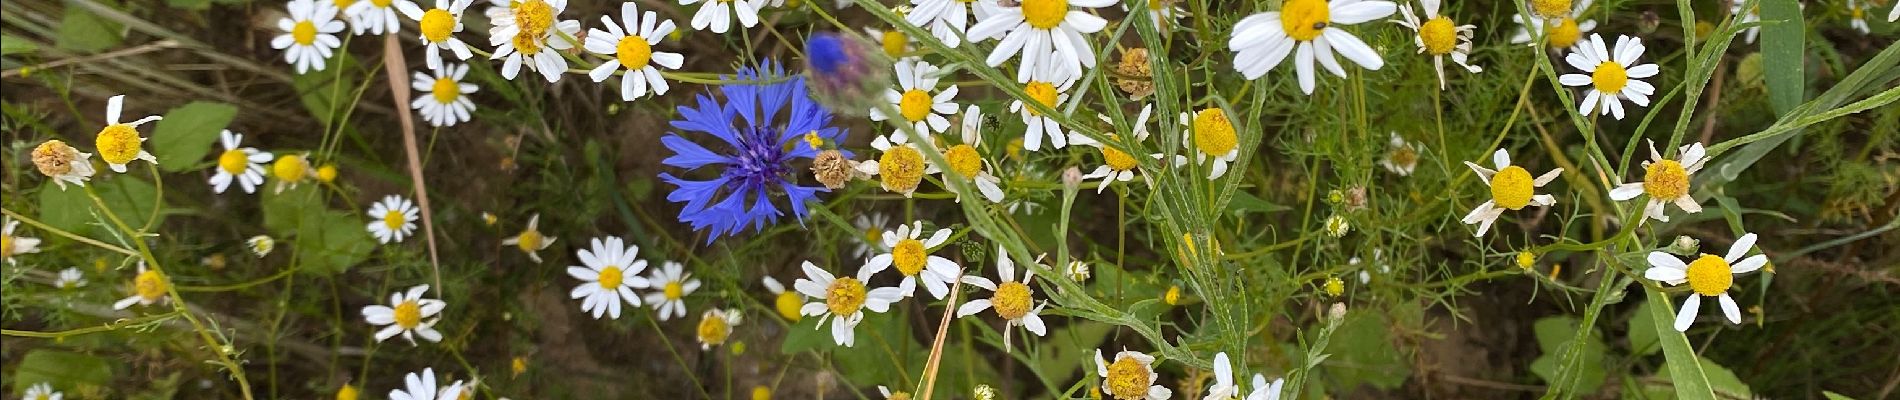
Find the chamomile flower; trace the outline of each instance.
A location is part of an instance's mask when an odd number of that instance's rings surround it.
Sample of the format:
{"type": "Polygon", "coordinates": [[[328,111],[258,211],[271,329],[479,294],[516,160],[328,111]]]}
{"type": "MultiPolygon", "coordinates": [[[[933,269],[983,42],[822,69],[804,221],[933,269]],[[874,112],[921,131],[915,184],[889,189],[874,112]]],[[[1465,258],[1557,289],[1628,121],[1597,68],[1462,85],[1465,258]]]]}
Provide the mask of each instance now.
{"type": "Polygon", "coordinates": [[[477,108],[469,96],[479,90],[478,85],[464,81],[468,70],[467,64],[447,64],[433,70],[432,74],[426,74],[420,71],[412,72],[412,89],[427,93],[412,100],[411,107],[419,112],[425,121],[436,127],[452,127],[459,123],[471,120],[471,114],[477,108]]]}
{"type": "Polygon", "coordinates": [[[897,116],[887,115],[881,106],[869,108],[869,116],[874,121],[902,118],[897,122],[913,125],[914,131],[921,134],[926,132],[941,133],[949,129],[950,121],[945,117],[958,111],[958,106],[953,100],[960,90],[955,84],[938,91],[937,86],[942,75],[940,68],[918,58],[899,59],[893,66],[898,83],[897,87],[885,90],[883,97],[886,103],[899,111],[897,116]]]}
{"type": "Polygon", "coordinates": [[[1240,397],[1240,389],[1234,378],[1233,368],[1229,358],[1225,352],[1220,352],[1215,355],[1213,362],[1213,383],[1205,392],[1204,400],[1230,400],[1240,397]]]}
{"type": "Polygon", "coordinates": [[[1471,40],[1475,33],[1475,25],[1456,25],[1449,17],[1439,14],[1441,0],[1420,0],[1420,8],[1425,16],[1422,20],[1417,16],[1409,5],[1400,8],[1403,19],[1396,22],[1415,31],[1415,43],[1418,47],[1418,52],[1431,55],[1442,91],[1448,86],[1444,73],[1443,60],[1447,55],[1456,63],[1472,73],[1482,72],[1482,67],[1468,64],[1467,59],[1472,48],[1471,40]]]}
{"type": "Polygon", "coordinates": [[[729,309],[725,310],[714,308],[702,312],[702,318],[696,329],[696,338],[701,345],[703,352],[711,347],[725,344],[731,335],[733,328],[742,323],[743,315],[739,309],[729,309]]]}
{"type": "Polygon", "coordinates": [[[33,385],[28,388],[24,395],[23,400],[63,400],[63,393],[54,390],[50,383],[42,382],[33,385]]]}
{"type": "MultiPolygon", "coordinates": [[[[1101,194],[1112,182],[1130,182],[1136,176],[1142,177],[1145,183],[1152,185],[1152,180],[1140,170],[1138,160],[1132,155],[1077,133],[1070,133],[1069,141],[1073,144],[1099,148],[1104,163],[1083,176],[1082,179],[1100,179],[1096,193],[1101,194]]],[[[1125,146],[1140,149],[1151,134],[1147,125],[1154,107],[1150,104],[1144,106],[1131,127],[1133,140],[1121,143],[1125,146]]],[[[1186,156],[1176,156],[1176,166],[1185,165],[1186,156]]],[[[1103,122],[1110,122],[1109,116],[1098,115],[1103,122]]],[[[1111,140],[1121,141],[1120,137],[1114,134],[1109,134],[1111,140]]],[[[1164,156],[1156,153],[1150,157],[1160,158],[1164,156]]]]}
{"type": "Polygon", "coordinates": [[[398,11],[403,3],[409,3],[411,7],[415,7],[411,0],[357,0],[346,5],[338,3],[338,7],[342,7],[342,13],[349,17],[355,34],[360,35],[367,33],[375,35],[394,34],[398,33],[401,27],[398,18],[398,11]]]}
{"type": "Polygon", "coordinates": [[[570,298],[582,300],[581,311],[591,312],[593,317],[598,319],[605,315],[617,320],[621,316],[622,302],[635,307],[641,306],[641,299],[633,290],[651,287],[648,279],[639,275],[647,268],[648,262],[638,258],[639,246],[624,243],[622,238],[610,236],[605,238],[595,238],[590,241],[591,249],[579,249],[576,254],[584,266],[569,266],[566,273],[583,282],[570,291],[570,298]]]}
{"type": "Polygon", "coordinates": [[[4,259],[8,264],[18,264],[14,257],[20,254],[37,253],[41,239],[36,238],[15,236],[16,230],[21,222],[6,216],[4,220],[4,228],[0,228],[0,259],[4,259]]]}
{"type": "Polygon", "coordinates": [[[993,292],[991,298],[968,301],[957,308],[957,317],[965,317],[976,314],[987,309],[992,311],[1006,322],[1004,339],[1006,353],[1011,351],[1011,327],[1020,326],[1038,336],[1046,336],[1046,327],[1039,315],[1042,306],[1036,304],[1033,295],[1035,290],[1028,285],[1033,277],[1033,270],[1025,270],[1020,282],[1015,279],[1015,265],[999,243],[996,254],[999,281],[991,281],[980,276],[968,275],[962,277],[962,282],[993,292]]]}
{"type": "MultiPolygon", "coordinates": [[[[978,150],[981,144],[981,117],[979,107],[971,104],[962,116],[961,133],[962,143],[952,145],[944,150],[944,156],[947,164],[939,168],[943,172],[942,177],[947,182],[951,177],[950,171],[969,179],[974,185],[980,195],[991,203],[1000,203],[1005,196],[1000,186],[1001,179],[990,173],[985,167],[986,161],[978,150]]],[[[960,191],[955,200],[961,202],[960,191]]]]}
{"type": "Polygon", "coordinates": [[[626,2],[621,5],[621,24],[615,24],[610,16],[602,16],[602,22],[607,29],[589,29],[584,48],[589,52],[614,57],[589,72],[589,77],[595,82],[603,82],[615,72],[624,68],[626,72],[621,78],[620,94],[624,102],[650,95],[664,95],[670,87],[663,78],[658,67],[677,69],[681,67],[684,57],[678,53],[653,51],[652,46],[657,45],[675,30],[675,23],[669,19],[661,19],[656,12],[650,10],[641,15],[636,3],[626,2]]]}
{"type": "Polygon", "coordinates": [[[901,194],[908,198],[912,196],[925,175],[934,174],[940,172],[935,164],[927,162],[917,146],[909,142],[910,133],[895,132],[891,134],[877,137],[872,143],[872,147],[880,151],[882,155],[877,159],[867,160],[857,165],[858,171],[865,175],[878,177],[881,187],[887,191],[901,194]]]}
{"type": "MultiPolygon", "coordinates": [[[[894,28],[886,30],[867,27],[863,29],[866,36],[876,42],[886,56],[894,60],[902,60],[907,58],[903,55],[910,53],[913,49],[915,41],[901,31],[894,28]]],[[[900,16],[905,15],[899,11],[900,16]]]]}
{"type": "Polygon", "coordinates": [[[375,326],[387,326],[374,334],[375,339],[380,342],[400,334],[414,346],[416,335],[430,342],[439,342],[442,338],[441,333],[432,327],[440,320],[427,318],[436,317],[446,306],[446,302],[438,299],[423,299],[422,296],[431,288],[428,284],[413,286],[405,292],[391,293],[389,300],[390,305],[372,305],[364,307],[361,312],[367,322],[375,326]]]}
{"type": "Polygon", "coordinates": [[[278,181],[274,188],[274,193],[281,193],[285,190],[293,188],[300,184],[313,178],[316,172],[308,160],[308,152],[301,154],[290,154],[277,157],[270,167],[270,175],[278,181]]]}
{"type": "Polygon", "coordinates": [[[1104,378],[1102,387],[1106,398],[1111,397],[1118,400],[1166,400],[1172,396],[1172,391],[1158,384],[1158,376],[1151,367],[1155,357],[1137,352],[1125,350],[1116,354],[1112,363],[1103,358],[1101,351],[1097,349],[1095,356],[1098,377],[1104,378]]]}
{"type": "Polygon", "coordinates": [[[681,6],[703,3],[695,14],[691,22],[692,28],[696,30],[709,30],[714,33],[722,34],[728,32],[730,28],[732,17],[736,17],[742,28],[750,28],[758,25],[759,21],[758,11],[765,5],[763,0],[678,0],[681,6]]]}
{"type": "Polygon", "coordinates": [[[244,136],[226,129],[220,132],[220,142],[225,150],[218,157],[214,174],[209,180],[215,193],[222,193],[235,181],[247,194],[255,193],[255,189],[264,183],[265,164],[271,162],[274,156],[270,153],[249,147],[239,147],[244,136]]]}
{"type": "MultiPolygon", "coordinates": [[[[408,18],[416,21],[420,31],[420,39],[425,44],[426,66],[432,69],[442,68],[441,51],[446,50],[452,52],[459,60],[466,60],[473,55],[466,43],[453,35],[465,29],[461,19],[472,0],[435,0],[433,8],[424,10],[412,2],[406,1],[397,4],[398,10],[408,18]]],[[[491,14],[492,20],[497,21],[507,19],[508,15],[504,6],[501,13],[491,14]]]]}
{"type": "Polygon", "coordinates": [[[1081,76],[1084,67],[1093,68],[1096,62],[1092,46],[1082,34],[1099,32],[1107,25],[1107,21],[1085,10],[1071,7],[1096,8],[1117,4],[1112,0],[1020,0],[1020,7],[1003,7],[968,30],[967,35],[971,40],[1002,38],[985,60],[989,66],[995,67],[1012,58],[1021,57],[1017,78],[1019,82],[1029,82],[1035,79],[1034,74],[1044,70],[1058,71],[1067,76],[1081,76]]]}
{"type": "Polygon", "coordinates": [[[1223,109],[1211,107],[1200,110],[1192,115],[1182,112],[1178,121],[1188,129],[1183,129],[1183,145],[1195,153],[1195,163],[1210,166],[1208,180],[1220,179],[1228,169],[1228,163],[1235,161],[1238,157],[1239,139],[1235,128],[1223,109]]]}
{"type": "Polygon", "coordinates": [[[132,295],[114,303],[113,308],[117,310],[123,310],[135,305],[148,306],[154,304],[169,302],[168,295],[171,285],[167,276],[156,269],[148,269],[142,260],[138,266],[137,272],[132,287],[132,295]]]}
{"type": "Polygon", "coordinates": [[[1638,79],[1656,76],[1660,70],[1656,64],[1636,64],[1645,49],[1638,38],[1619,36],[1614,49],[1606,47],[1600,35],[1592,34],[1590,41],[1578,44],[1575,50],[1565,58],[1570,65],[1588,74],[1567,74],[1560,76],[1560,82],[1567,86],[1588,86],[1588,93],[1580,103],[1580,115],[1608,114],[1619,120],[1626,114],[1620,99],[1626,99],[1638,106],[1648,106],[1649,96],[1654,94],[1656,87],[1638,79]]]}
{"type": "Polygon", "coordinates": [[[106,114],[107,125],[96,135],[95,144],[100,156],[114,172],[123,173],[127,171],[126,166],[135,160],[142,160],[157,164],[156,157],[142,149],[142,144],[146,139],[140,136],[137,127],[149,122],[159,121],[163,118],[155,115],[144,117],[128,123],[120,123],[121,113],[123,109],[124,95],[117,95],[108,99],[106,114]]]}
{"type": "Polygon", "coordinates": [[[794,281],[794,286],[798,292],[818,301],[803,305],[799,312],[805,316],[821,316],[814,328],[821,329],[827,321],[832,323],[831,331],[835,344],[852,348],[855,341],[855,327],[864,319],[865,311],[882,313],[888,311],[892,303],[906,297],[899,289],[894,287],[874,288],[867,286],[869,280],[879,269],[866,265],[860,268],[855,277],[835,277],[806,260],[801,266],[807,277],[794,281]]]}
{"type": "Polygon", "coordinates": [[[1519,210],[1530,205],[1542,207],[1555,204],[1555,197],[1548,194],[1536,194],[1534,189],[1543,186],[1556,178],[1562,172],[1562,168],[1556,168],[1534,179],[1526,169],[1511,164],[1507,151],[1499,148],[1492,157],[1497,170],[1488,169],[1466,160],[1466,165],[1477,173],[1480,178],[1490,189],[1492,199],[1485,201],[1461,219],[1464,224],[1481,224],[1474,236],[1481,237],[1505,210],[1519,210]]]}
{"type": "Polygon", "coordinates": [[[293,0],[288,3],[288,16],[279,20],[276,26],[285,33],[272,39],[271,45],[274,49],[285,50],[285,60],[296,68],[297,73],[302,74],[312,70],[321,71],[326,68],[325,62],[342,43],[335,34],[342,32],[346,27],[344,22],[335,19],[339,11],[330,1],[293,0]]]}
{"type": "Polygon", "coordinates": [[[883,243],[892,252],[875,256],[868,260],[865,267],[878,272],[893,266],[904,276],[898,288],[904,297],[913,296],[919,280],[934,298],[943,299],[949,292],[948,284],[962,276],[961,266],[950,260],[930,253],[946,244],[952,233],[951,229],[939,229],[927,238],[923,238],[922,221],[915,221],[911,224],[900,226],[896,231],[884,233],[883,243]]]}
{"type": "Polygon", "coordinates": [[[647,278],[650,287],[660,291],[647,293],[643,299],[657,311],[659,320],[666,321],[673,317],[684,317],[687,312],[683,298],[697,290],[701,284],[699,280],[691,278],[691,274],[684,271],[683,265],[677,262],[667,261],[647,278]]]}
{"type": "Polygon", "coordinates": [[[559,20],[559,15],[565,8],[568,0],[518,0],[510,3],[509,13],[512,18],[503,18],[493,21],[494,25],[490,31],[490,44],[497,47],[490,60],[505,60],[501,71],[502,77],[513,80],[524,65],[531,71],[539,72],[548,82],[557,82],[568,67],[568,63],[559,53],[571,48],[580,30],[580,22],[573,20],[559,20]]]}
{"type": "MultiPolygon", "coordinates": [[[[1871,32],[1870,27],[1865,19],[1865,6],[1858,1],[1854,0],[1848,0],[1847,5],[1849,9],[1850,22],[1850,26],[1863,34],[1867,34],[1871,32]]],[[[1900,10],[1900,8],[1895,9],[1900,10]]]]}
{"type": "Polygon", "coordinates": [[[1228,46],[1236,54],[1234,68],[1250,80],[1259,78],[1276,67],[1291,53],[1301,90],[1310,96],[1316,87],[1313,65],[1316,59],[1321,66],[1338,76],[1345,77],[1345,71],[1332,54],[1336,52],[1368,70],[1379,70],[1384,62],[1377,52],[1360,39],[1339,27],[1386,17],[1395,11],[1397,5],[1389,1],[1367,0],[1291,0],[1284,3],[1281,10],[1250,15],[1235,24],[1228,46]]]}
{"type": "Polygon", "coordinates": [[[63,191],[68,183],[83,187],[96,172],[90,161],[92,154],[81,152],[60,140],[49,140],[35,147],[31,154],[34,165],[43,174],[49,177],[63,191]]]}
{"type": "MultiPolygon", "coordinates": [[[[1043,138],[1047,137],[1054,148],[1059,149],[1067,146],[1067,137],[1059,123],[1054,119],[1027,105],[1021,100],[1013,100],[1010,106],[1011,112],[1020,112],[1023,120],[1027,126],[1024,136],[1022,148],[1028,151],[1037,151],[1041,149],[1043,138]]],[[[1069,75],[1058,69],[1047,67],[1042,67],[1034,70],[1024,87],[1026,94],[1033,100],[1052,109],[1060,110],[1060,105],[1066,103],[1069,97],[1067,92],[1076,80],[1076,75],[1069,75]]],[[[1039,1],[1064,1],[1062,0],[1035,0],[1039,1]]]]}
{"type": "Polygon", "coordinates": [[[64,290],[71,290],[86,286],[88,284],[81,270],[75,267],[70,267],[60,271],[58,277],[54,283],[54,287],[64,290]]]}
{"type": "Polygon", "coordinates": [[[506,246],[515,246],[537,263],[543,262],[538,255],[538,251],[549,247],[557,238],[545,235],[538,231],[538,214],[533,214],[525,229],[515,236],[505,240],[501,243],[506,246]]]}
{"type": "Polygon", "coordinates": [[[406,237],[412,234],[416,227],[415,223],[419,217],[419,209],[409,200],[398,195],[389,195],[373,205],[368,211],[367,215],[373,219],[367,224],[366,229],[381,243],[401,242],[406,237]]]}
{"type": "Polygon", "coordinates": [[[1644,209],[1644,218],[1638,220],[1639,225],[1648,219],[1666,222],[1670,219],[1665,214],[1665,204],[1673,204],[1689,213],[1699,213],[1701,208],[1689,191],[1692,176],[1702,168],[1708,159],[1702,143],[1693,143],[1679,147],[1679,160],[1665,159],[1655,148],[1651,140],[1649,144],[1652,160],[1644,163],[1644,181],[1620,184],[1609,192],[1609,197],[1617,201],[1630,200],[1639,195],[1648,195],[1649,199],[1644,209]]]}
{"type": "Polygon", "coordinates": [[[1401,176],[1408,176],[1413,172],[1420,157],[1418,150],[1418,145],[1408,141],[1395,132],[1391,132],[1387,151],[1380,161],[1380,165],[1388,171],[1401,176]]]}
{"type": "Polygon", "coordinates": [[[951,48],[959,47],[963,41],[961,35],[966,32],[973,14],[977,20],[986,20],[996,13],[998,6],[994,0],[910,0],[911,8],[910,12],[904,14],[906,21],[913,25],[928,29],[932,35],[951,48]]]}
{"type": "Polygon", "coordinates": [[[254,255],[260,258],[267,256],[274,248],[275,243],[274,239],[267,235],[257,235],[246,240],[246,246],[254,255]]]}
{"type": "Polygon", "coordinates": [[[805,297],[796,291],[788,291],[779,281],[774,278],[767,276],[762,279],[763,284],[774,297],[773,303],[774,309],[780,316],[788,321],[795,323],[801,319],[800,308],[804,305],[805,297]]]}
{"type": "Polygon", "coordinates": [[[1270,384],[1262,374],[1255,374],[1252,379],[1254,390],[1248,394],[1245,400],[1279,400],[1281,391],[1284,383],[1284,378],[1276,378],[1270,384]]]}
{"type": "Polygon", "coordinates": [[[1074,260],[1069,263],[1065,269],[1065,275],[1070,279],[1076,282],[1083,282],[1089,279],[1091,275],[1091,269],[1086,262],[1079,260],[1074,260]]]}
{"type": "Polygon", "coordinates": [[[1686,264],[1676,256],[1662,251],[1655,251],[1648,254],[1647,259],[1651,266],[1643,275],[1647,278],[1674,286],[1688,283],[1693,293],[1683,302],[1674,322],[1674,328],[1681,332],[1692,326],[1699,309],[1702,297],[1717,297],[1723,313],[1731,323],[1740,324],[1740,309],[1728,292],[1733,286],[1734,275],[1752,272],[1763,267],[1769,261],[1765,255],[1759,254],[1748,256],[1757,241],[1757,234],[1747,233],[1737,239],[1724,256],[1702,253],[1694,260],[1686,264]]]}
{"type": "Polygon", "coordinates": [[[392,400],[458,400],[464,395],[462,385],[439,386],[432,368],[426,368],[420,374],[412,372],[405,375],[403,389],[391,389],[388,397],[392,400]]]}
{"type": "Polygon", "coordinates": [[[1598,23],[1592,19],[1579,20],[1594,0],[1579,0],[1569,13],[1548,17],[1519,14],[1514,15],[1513,20],[1518,26],[1510,39],[1510,43],[1537,46],[1532,42],[1540,32],[1544,32],[1546,28],[1550,29],[1545,35],[1547,47],[1553,49],[1569,49],[1582,42],[1583,34],[1591,32],[1598,23]]]}
{"type": "Polygon", "coordinates": [[[865,259],[888,250],[882,243],[883,235],[889,223],[889,216],[881,213],[872,212],[859,215],[854,222],[854,226],[863,234],[853,250],[853,257],[857,259],[865,259]]]}

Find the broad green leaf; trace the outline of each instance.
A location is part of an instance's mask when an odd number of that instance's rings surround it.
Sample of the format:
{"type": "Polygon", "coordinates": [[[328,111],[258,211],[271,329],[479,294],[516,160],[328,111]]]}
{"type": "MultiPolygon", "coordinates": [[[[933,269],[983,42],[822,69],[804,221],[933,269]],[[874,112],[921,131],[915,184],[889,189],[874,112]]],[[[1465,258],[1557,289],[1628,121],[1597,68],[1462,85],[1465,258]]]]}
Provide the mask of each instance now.
{"type": "Polygon", "coordinates": [[[304,220],[294,240],[301,270],[318,275],[329,275],[342,272],[366,259],[376,244],[366,229],[364,221],[356,218],[351,214],[337,211],[323,211],[316,214],[316,220],[304,220]]]}
{"type": "Polygon", "coordinates": [[[1714,392],[1699,360],[1684,334],[1674,329],[1674,310],[1667,297],[1657,289],[1645,286],[1648,304],[1648,316],[1659,339],[1668,363],[1667,367],[1671,374],[1676,396],[1682,399],[1714,399],[1714,392]]]}
{"type": "Polygon", "coordinates": [[[1341,388],[1349,390],[1362,384],[1385,390],[1396,388],[1403,384],[1410,375],[1409,363],[1393,345],[1388,324],[1383,314],[1371,312],[1355,312],[1348,315],[1331,337],[1331,344],[1326,349],[1330,356],[1324,367],[1325,374],[1341,388]]]}
{"type": "MultiPolygon", "coordinates": [[[[109,243],[116,243],[110,236],[95,230],[99,223],[110,225],[110,220],[102,213],[95,215],[98,206],[87,196],[84,188],[68,185],[65,190],[50,186],[40,189],[40,220],[53,227],[78,234],[103,240],[109,243]]],[[[145,226],[152,216],[153,204],[157,199],[154,186],[133,176],[113,173],[100,166],[101,174],[114,174],[102,177],[98,176],[90,182],[91,188],[105,205],[126,224],[135,229],[145,226]]]]}
{"type": "MultiPolygon", "coordinates": [[[[910,386],[915,384],[914,379],[923,369],[929,353],[928,345],[914,340],[906,331],[907,324],[902,323],[902,313],[895,311],[887,313],[868,313],[854,330],[854,347],[834,347],[831,353],[839,371],[853,383],[861,386],[881,384],[908,391],[910,386]]],[[[826,325],[822,330],[829,339],[830,326],[826,325]]]]}
{"type": "Polygon", "coordinates": [[[1761,17],[1765,24],[1761,27],[1762,47],[1770,102],[1778,116],[1785,116],[1806,100],[1805,85],[1807,77],[1805,70],[1805,23],[1797,0],[1761,0],[1761,17]]]}
{"type": "MultiPolygon", "coordinates": [[[[299,95],[299,100],[314,118],[328,126],[330,120],[346,111],[344,105],[332,104],[339,100],[350,101],[356,89],[357,81],[361,74],[357,69],[358,63],[342,51],[343,56],[336,57],[328,61],[329,65],[325,70],[292,76],[292,85],[299,95]]],[[[319,130],[313,126],[312,131],[319,130]]]]}
{"type": "Polygon", "coordinates": [[[293,233],[297,233],[306,221],[311,221],[320,216],[323,210],[321,195],[315,185],[306,184],[280,191],[275,190],[275,182],[266,182],[265,188],[261,188],[260,202],[262,206],[265,228],[280,239],[293,233]]]}
{"type": "Polygon", "coordinates": [[[1530,364],[1531,371],[1554,386],[1568,387],[1567,393],[1585,394],[1597,392],[1606,381],[1607,372],[1602,365],[1608,348],[1601,340],[1602,336],[1593,330],[1585,339],[1580,355],[1580,362],[1573,371],[1575,375],[1569,378],[1575,380],[1563,385],[1556,381],[1561,377],[1559,366],[1562,354],[1576,335],[1579,323],[1576,318],[1568,316],[1556,316],[1539,319],[1534,325],[1534,332],[1542,354],[1530,364]]]}
{"type": "MultiPolygon", "coordinates": [[[[69,5],[65,9],[59,28],[59,33],[55,43],[59,47],[83,53],[92,53],[118,46],[122,42],[124,29],[121,25],[105,19],[81,7],[69,5]]],[[[99,4],[109,7],[117,7],[116,1],[102,0],[99,4]]]]}
{"type": "Polygon", "coordinates": [[[1823,391],[1822,393],[1825,398],[1829,400],[1855,400],[1851,397],[1843,395],[1830,391],[1823,391]]]}
{"type": "Polygon", "coordinates": [[[1268,213],[1291,210],[1292,208],[1282,205],[1272,203],[1246,192],[1236,191],[1229,205],[1230,212],[1237,214],[1242,214],[1250,212],[1268,213]]]}
{"type": "MultiPolygon", "coordinates": [[[[1754,398],[1752,390],[1727,368],[1706,359],[1701,359],[1698,366],[1705,371],[1711,385],[1716,393],[1725,399],[1747,399],[1754,398]]],[[[1646,386],[1642,392],[1649,398],[1664,399],[1679,398],[1676,394],[1671,392],[1669,387],[1674,384],[1670,367],[1657,372],[1656,379],[1667,384],[1646,386]]]]}
{"type": "Polygon", "coordinates": [[[222,103],[197,101],[173,109],[166,113],[163,120],[159,121],[150,139],[154,155],[158,158],[161,169],[168,172],[180,172],[200,163],[218,141],[220,134],[236,115],[237,107],[222,103]]]}
{"type": "Polygon", "coordinates": [[[1654,304],[1644,301],[1637,309],[1628,326],[1628,338],[1631,349],[1636,355],[1651,355],[1660,350],[1655,321],[1649,318],[1650,308],[1654,304]]]}
{"type": "Polygon", "coordinates": [[[828,325],[821,328],[816,325],[824,317],[818,316],[804,316],[798,322],[787,325],[785,338],[781,343],[780,350],[782,354],[790,355],[809,350],[821,350],[831,347],[833,342],[828,325]]]}
{"type": "MultiPolygon", "coordinates": [[[[1051,329],[1045,340],[1039,340],[1040,346],[1037,362],[1037,371],[1053,372],[1058,371],[1091,371],[1095,368],[1093,358],[1098,344],[1113,330],[1113,326],[1094,322],[1081,322],[1064,327],[1051,329]]],[[[1023,337],[1018,337],[1018,348],[1023,347],[1022,341],[1023,337]]],[[[1105,351],[1104,357],[1114,356],[1105,351]]]]}
{"type": "Polygon", "coordinates": [[[39,48],[37,44],[25,38],[11,35],[0,35],[0,56],[7,56],[24,53],[30,53],[35,51],[39,48]]]}
{"type": "Polygon", "coordinates": [[[62,351],[41,349],[28,352],[19,362],[17,369],[13,371],[13,387],[22,389],[38,383],[49,383],[57,390],[74,391],[81,387],[105,388],[112,380],[113,372],[110,364],[104,359],[89,355],[62,351]]]}

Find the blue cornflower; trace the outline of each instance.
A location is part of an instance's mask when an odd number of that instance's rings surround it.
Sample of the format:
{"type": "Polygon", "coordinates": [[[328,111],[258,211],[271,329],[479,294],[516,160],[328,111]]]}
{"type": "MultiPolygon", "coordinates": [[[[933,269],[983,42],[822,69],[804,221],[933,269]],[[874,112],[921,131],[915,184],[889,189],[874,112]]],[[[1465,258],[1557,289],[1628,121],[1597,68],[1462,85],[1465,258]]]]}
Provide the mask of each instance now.
{"type": "Polygon", "coordinates": [[[854,116],[862,116],[881,99],[881,95],[889,84],[890,62],[876,45],[860,38],[832,32],[817,32],[808,36],[805,44],[806,54],[806,74],[814,98],[830,109],[854,116]]]}
{"type": "Polygon", "coordinates": [[[780,198],[790,203],[792,214],[801,221],[806,214],[806,202],[815,199],[816,193],[830,191],[822,186],[801,186],[794,181],[800,170],[790,164],[798,159],[810,159],[819,152],[804,139],[811,134],[827,142],[836,143],[845,138],[846,130],[829,126],[833,113],[809,98],[804,78],[787,75],[780,66],[767,59],[759,68],[742,68],[720,88],[726,103],[718,103],[710,93],[697,96],[697,107],[681,106],[677,108],[682,119],[671,122],[671,126],[683,131],[705,133],[724,142],[713,150],[689,140],[683,132],[671,132],[661,140],[674,154],[662,161],[665,165],[691,170],[707,167],[719,170],[718,176],[708,180],[688,180],[662,172],[659,178],[678,187],[667,195],[667,201],[685,203],[678,219],[697,230],[709,232],[708,241],[723,236],[733,235],[750,226],[755,232],[779,221],[782,214],[773,201],[780,198]]]}

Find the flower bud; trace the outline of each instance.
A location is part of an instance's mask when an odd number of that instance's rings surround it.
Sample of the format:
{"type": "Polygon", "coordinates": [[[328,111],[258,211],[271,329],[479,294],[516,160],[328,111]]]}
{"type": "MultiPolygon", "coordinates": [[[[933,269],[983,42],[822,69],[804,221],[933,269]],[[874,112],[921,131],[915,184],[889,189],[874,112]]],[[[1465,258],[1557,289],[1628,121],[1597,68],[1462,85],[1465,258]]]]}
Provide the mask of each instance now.
{"type": "Polygon", "coordinates": [[[1076,190],[1083,180],[1081,171],[1077,168],[1072,166],[1063,170],[1061,177],[1061,182],[1063,183],[1065,190],[1072,191],[1076,190]]]}
{"type": "Polygon", "coordinates": [[[1342,320],[1345,316],[1347,309],[1346,305],[1342,302],[1332,304],[1328,313],[1328,318],[1332,321],[1336,322],[1342,320]]]}
{"type": "Polygon", "coordinates": [[[1340,215],[1335,214],[1327,218],[1325,222],[1325,231],[1327,235],[1336,238],[1342,237],[1350,232],[1350,224],[1347,219],[1340,215]]]}
{"type": "Polygon", "coordinates": [[[845,115],[866,116],[869,109],[880,105],[881,94],[889,84],[890,62],[881,52],[881,47],[857,36],[828,32],[818,32],[809,36],[805,44],[807,86],[812,97],[832,112],[845,115]]]}
{"type": "Polygon", "coordinates": [[[1687,256],[1698,254],[1699,248],[1699,241],[1688,236],[1679,236],[1672,241],[1668,249],[1670,253],[1687,256]]]}
{"type": "Polygon", "coordinates": [[[1638,30],[1640,34],[1646,35],[1654,33],[1661,23],[1660,17],[1655,11],[1645,11],[1640,17],[1638,24],[1638,30]]]}

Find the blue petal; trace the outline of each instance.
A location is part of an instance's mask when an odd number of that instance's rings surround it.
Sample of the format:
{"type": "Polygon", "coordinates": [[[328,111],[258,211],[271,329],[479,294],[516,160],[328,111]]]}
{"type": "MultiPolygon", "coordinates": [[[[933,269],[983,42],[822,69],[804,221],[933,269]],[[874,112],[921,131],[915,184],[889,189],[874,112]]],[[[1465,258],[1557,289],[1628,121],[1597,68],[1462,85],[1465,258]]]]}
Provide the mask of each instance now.
{"type": "Polygon", "coordinates": [[[719,193],[730,180],[723,176],[713,180],[701,181],[680,179],[667,173],[661,173],[660,178],[666,182],[679,187],[668,194],[667,200],[671,202],[681,202],[686,203],[683,212],[703,209],[706,203],[719,193]]]}
{"type": "Polygon", "coordinates": [[[676,134],[664,136],[662,139],[663,145],[677,153],[663,160],[663,164],[689,170],[695,169],[709,164],[720,163],[733,163],[734,159],[728,156],[717,154],[676,134]]]}

